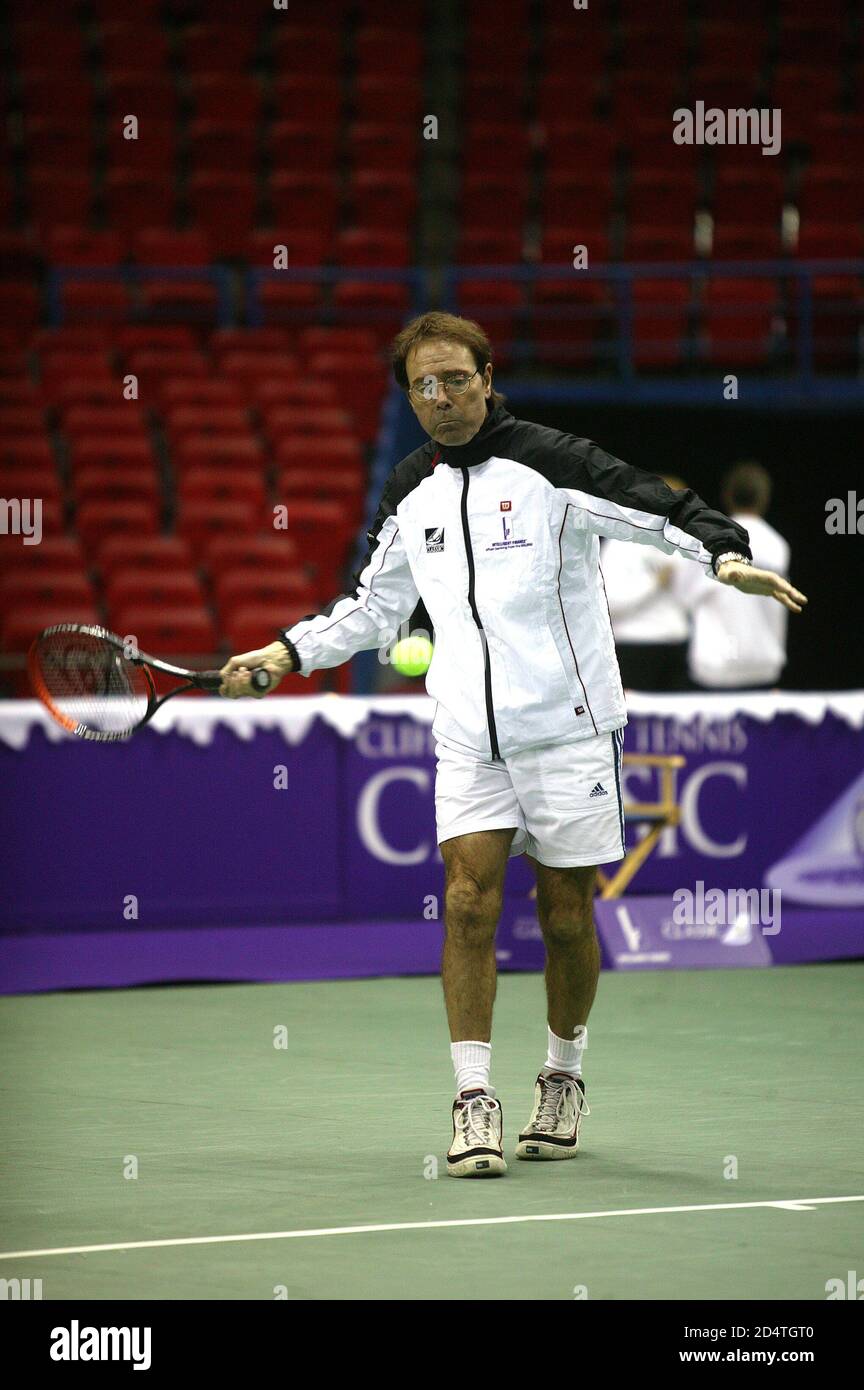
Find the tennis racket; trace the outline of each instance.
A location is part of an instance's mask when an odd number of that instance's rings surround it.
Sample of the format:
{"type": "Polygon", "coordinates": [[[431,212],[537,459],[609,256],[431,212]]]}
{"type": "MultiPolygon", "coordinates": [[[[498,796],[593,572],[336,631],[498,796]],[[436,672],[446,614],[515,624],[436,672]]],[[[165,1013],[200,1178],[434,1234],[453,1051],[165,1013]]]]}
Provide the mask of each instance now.
{"type": "MultiPolygon", "coordinates": [[[[31,645],[28,660],[30,677],[35,693],[55,719],[65,730],[90,741],[113,742],[127,739],[149,722],[165,701],[188,690],[218,691],[223,680],[219,670],[191,671],[154,658],[137,650],[133,644],[99,626],[64,623],[45,628],[31,645]],[[175,677],[182,683],[158,696],[152,672],[156,671],[175,677]]],[[[257,668],[251,674],[252,685],[259,692],[269,688],[273,680],[267,669],[257,668]]]]}

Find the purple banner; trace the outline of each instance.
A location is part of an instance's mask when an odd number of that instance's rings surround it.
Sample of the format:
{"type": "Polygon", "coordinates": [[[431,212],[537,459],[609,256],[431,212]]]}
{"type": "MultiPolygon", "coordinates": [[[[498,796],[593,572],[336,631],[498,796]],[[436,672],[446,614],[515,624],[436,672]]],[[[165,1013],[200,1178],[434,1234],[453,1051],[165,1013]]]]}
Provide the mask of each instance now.
{"type": "MultiPolygon", "coordinates": [[[[434,821],[434,742],[428,725],[408,715],[380,712],[380,706],[352,732],[317,716],[297,742],[271,726],[238,732],[217,723],[204,742],[177,732],[144,732],[127,744],[102,747],[71,740],[51,741],[36,727],[23,747],[0,746],[4,794],[0,816],[3,856],[2,928],[8,932],[138,931],[375,921],[441,925],[443,874],[434,821]]],[[[784,908],[835,908],[864,927],[864,737],[849,721],[829,713],[816,724],[789,712],[764,721],[741,714],[727,718],[634,716],[625,732],[625,752],[680,753],[687,762],[675,775],[682,823],[668,831],[626,892],[634,932],[643,933],[647,951],[664,951],[670,942],[654,909],[633,905],[638,898],[666,898],[701,881],[706,890],[779,890],[784,908]]],[[[523,918],[530,917],[531,868],[520,858],[509,865],[501,963],[542,960],[542,947],[523,918]]],[[[657,772],[632,766],[624,770],[625,801],[655,799],[657,772]]],[[[601,930],[622,949],[622,922],[600,907],[601,930]]],[[[674,946],[680,964],[708,948],[692,934],[674,946]]],[[[733,946],[717,938],[712,947],[725,962],[733,946]]],[[[760,941],[734,944],[737,954],[760,946],[760,941]]],[[[629,823],[627,843],[635,843],[641,829],[629,823]]]]}

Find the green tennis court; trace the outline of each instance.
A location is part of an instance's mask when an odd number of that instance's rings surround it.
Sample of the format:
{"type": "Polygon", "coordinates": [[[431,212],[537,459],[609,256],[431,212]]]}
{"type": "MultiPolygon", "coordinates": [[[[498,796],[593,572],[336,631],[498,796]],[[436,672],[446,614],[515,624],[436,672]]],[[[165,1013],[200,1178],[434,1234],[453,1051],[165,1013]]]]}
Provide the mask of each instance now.
{"type": "Polygon", "coordinates": [[[747,971],[604,973],[591,1021],[585,1072],[591,1108],[576,1161],[528,1165],[511,1158],[516,1134],[527,1118],[545,1041],[543,982],[539,974],[502,976],[496,1005],[492,1079],[503,1105],[508,1175],[493,1181],[451,1180],[446,1174],[452,1080],[440,982],[429,977],[314,984],[160,988],[5,998],[0,1006],[6,1059],[2,1279],[41,1279],[43,1299],[621,1299],[826,1299],[825,1281],[864,1269],[860,1062],[864,963],[747,971]]]}

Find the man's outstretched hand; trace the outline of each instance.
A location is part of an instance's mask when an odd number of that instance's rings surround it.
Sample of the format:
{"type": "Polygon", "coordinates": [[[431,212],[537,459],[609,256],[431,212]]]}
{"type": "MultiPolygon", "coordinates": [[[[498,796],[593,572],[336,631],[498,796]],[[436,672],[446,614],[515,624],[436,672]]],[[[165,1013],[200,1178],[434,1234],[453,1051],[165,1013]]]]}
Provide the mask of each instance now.
{"type": "Polygon", "coordinates": [[[291,657],[283,642],[277,641],[263,648],[234,656],[226,663],[221,672],[223,680],[219,692],[221,696],[232,699],[247,696],[261,698],[272,693],[283,676],[293,669],[291,657]],[[270,688],[263,692],[255,690],[250,681],[250,671],[264,667],[272,677],[270,688]]]}
{"type": "Polygon", "coordinates": [[[792,612],[800,613],[808,601],[807,597],[791,585],[788,580],[773,572],[764,570],[741,564],[736,561],[728,561],[720,566],[717,577],[720,582],[735,587],[745,593],[767,596],[775,599],[792,612]]]}

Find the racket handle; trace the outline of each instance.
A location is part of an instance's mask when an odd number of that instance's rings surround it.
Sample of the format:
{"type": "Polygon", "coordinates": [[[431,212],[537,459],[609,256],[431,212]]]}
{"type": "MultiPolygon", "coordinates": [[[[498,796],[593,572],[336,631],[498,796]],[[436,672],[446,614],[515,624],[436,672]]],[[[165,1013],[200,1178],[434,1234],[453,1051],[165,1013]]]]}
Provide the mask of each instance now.
{"type": "MultiPolygon", "coordinates": [[[[194,683],[198,688],[209,691],[218,691],[222,684],[223,677],[219,670],[206,670],[195,673],[194,683]]],[[[269,672],[264,668],[256,668],[250,674],[250,682],[255,690],[263,692],[269,689],[272,684],[272,678],[269,672]]]]}

